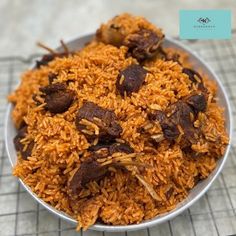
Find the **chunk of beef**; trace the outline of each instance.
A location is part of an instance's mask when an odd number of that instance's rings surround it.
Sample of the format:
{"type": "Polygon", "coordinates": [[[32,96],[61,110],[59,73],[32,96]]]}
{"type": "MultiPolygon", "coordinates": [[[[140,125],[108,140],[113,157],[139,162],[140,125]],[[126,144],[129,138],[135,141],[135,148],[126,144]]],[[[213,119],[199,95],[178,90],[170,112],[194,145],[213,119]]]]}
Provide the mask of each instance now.
{"type": "Polygon", "coordinates": [[[192,108],[187,103],[183,101],[180,101],[176,103],[169,107],[169,110],[172,110],[172,113],[170,117],[172,123],[177,124],[175,125],[180,125],[184,133],[181,140],[182,141],[181,146],[184,147],[189,146],[194,143],[196,143],[198,134],[198,129],[194,128],[193,124],[194,120],[194,112],[192,108]]]}
{"type": "Polygon", "coordinates": [[[25,126],[21,128],[18,132],[13,141],[14,143],[15,148],[17,152],[20,152],[23,159],[26,160],[27,160],[28,157],[31,156],[32,150],[34,146],[34,141],[31,141],[28,145],[26,149],[24,149],[24,145],[21,142],[22,139],[26,137],[27,131],[27,126],[25,126]]]}
{"type": "Polygon", "coordinates": [[[121,95],[124,96],[125,92],[128,96],[130,95],[134,92],[138,92],[144,82],[147,72],[142,66],[133,64],[129,66],[125,69],[120,72],[117,78],[116,85],[117,90],[118,90],[121,95]]]}
{"type": "Polygon", "coordinates": [[[66,90],[66,85],[62,83],[54,83],[56,84],[52,84],[45,87],[40,88],[40,91],[46,94],[47,95],[58,92],[58,91],[62,91],[66,90]]]}
{"type": "Polygon", "coordinates": [[[90,139],[91,138],[95,138],[98,136],[99,138],[103,138],[107,140],[110,140],[120,136],[122,132],[122,128],[119,124],[117,120],[117,118],[114,112],[110,110],[101,107],[97,105],[92,102],[85,102],[82,107],[78,110],[76,117],[76,126],[78,130],[85,134],[86,137],[90,139]],[[83,120],[86,120],[96,125],[99,129],[99,134],[91,133],[87,132],[86,126],[83,122],[83,120]]]}
{"type": "Polygon", "coordinates": [[[64,53],[63,51],[63,53],[47,54],[43,55],[41,59],[40,60],[36,60],[36,66],[35,66],[38,70],[41,66],[45,66],[49,64],[48,63],[58,57],[63,57],[68,56],[68,53],[64,53]]]}
{"type": "Polygon", "coordinates": [[[204,94],[195,94],[197,95],[193,95],[187,98],[187,103],[193,108],[196,113],[198,112],[202,112],[206,110],[207,104],[206,98],[204,94]]]}
{"type": "Polygon", "coordinates": [[[180,133],[177,126],[173,123],[169,121],[169,122],[164,123],[166,122],[161,123],[162,130],[165,138],[170,141],[174,140],[178,137],[180,133]]]}
{"type": "Polygon", "coordinates": [[[165,120],[166,122],[167,117],[165,113],[165,112],[158,110],[157,109],[154,113],[148,114],[149,119],[152,121],[156,121],[160,122],[160,124],[164,122],[165,120]]]}
{"type": "Polygon", "coordinates": [[[191,105],[184,101],[178,101],[167,108],[165,112],[161,111],[156,111],[152,114],[148,116],[151,121],[159,121],[160,124],[162,129],[163,134],[165,138],[166,139],[170,141],[175,140],[179,137],[180,133],[181,128],[183,132],[181,140],[181,145],[183,148],[189,146],[194,143],[196,143],[197,139],[199,135],[199,130],[195,128],[194,128],[193,124],[195,117],[195,108],[191,105]]]}
{"type": "Polygon", "coordinates": [[[158,52],[158,58],[169,61],[171,60],[175,62],[177,62],[181,65],[180,59],[180,55],[179,53],[167,50],[160,46],[158,52]]]}
{"type": "Polygon", "coordinates": [[[96,33],[96,37],[98,40],[103,42],[107,44],[111,44],[118,47],[122,45],[125,37],[124,33],[122,31],[123,28],[120,25],[113,23],[110,24],[97,30],[96,33]]]}
{"type": "Polygon", "coordinates": [[[114,143],[112,144],[99,144],[95,146],[90,147],[89,151],[91,151],[91,156],[84,162],[81,165],[77,172],[75,173],[70,182],[70,189],[71,187],[73,193],[78,193],[81,188],[91,181],[97,181],[104,177],[106,174],[108,170],[108,166],[101,166],[99,162],[96,161],[100,158],[104,158],[108,157],[108,156],[118,152],[127,153],[132,153],[135,151],[126,143],[114,143]]]}
{"type": "Polygon", "coordinates": [[[177,53],[173,53],[167,52],[169,53],[166,53],[165,59],[169,61],[171,61],[178,62],[180,65],[179,58],[180,60],[180,55],[177,53]]]}
{"type": "Polygon", "coordinates": [[[199,73],[189,68],[183,68],[182,70],[182,74],[183,73],[187,74],[189,78],[193,83],[198,85],[199,90],[204,91],[202,92],[207,92],[207,88],[205,88],[202,77],[201,76],[199,73]]]}
{"type": "Polygon", "coordinates": [[[163,133],[164,137],[168,140],[170,141],[176,139],[179,135],[180,133],[178,129],[176,124],[175,124],[166,116],[165,112],[158,110],[157,109],[154,113],[150,114],[149,115],[149,119],[153,121],[158,121],[160,123],[163,133]]]}
{"type": "Polygon", "coordinates": [[[88,150],[92,152],[98,152],[98,154],[101,150],[105,150],[103,151],[106,152],[106,155],[109,155],[109,148],[112,144],[112,142],[107,142],[109,143],[103,142],[101,143],[99,143],[95,145],[89,147],[88,150]]]}
{"type": "Polygon", "coordinates": [[[193,150],[190,146],[185,146],[187,147],[182,148],[182,150],[185,154],[186,155],[191,157],[192,158],[198,158],[202,156],[203,154],[204,153],[199,153],[193,150]]]}
{"type": "Polygon", "coordinates": [[[55,58],[56,57],[52,54],[47,54],[43,55],[43,56],[40,60],[36,60],[36,67],[37,69],[41,67],[42,66],[49,65],[47,64],[55,58]]]}
{"type": "Polygon", "coordinates": [[[177,125],[179,124],[182,126],[188,126],[192,124],[191,116],[194,115],[194,113],[192,109],[188,104],[183,101],[179,101],[173,104],[169,107],[167,112],[170,112],[171,114],[170,118],[173,123],[177,125]],[[192,115],[191,114],[192,112],[192,115]]]}
{"type": "Polygon", "coordinates": [[[72,193],[77,194],[81,189],[82,188],[86,186],[86,184],[90,182],[91,181],[97,181],[105,176],[108,170],[106,166],[102,166],[97,162],[95,157],[94,156],[87,159],[87,160],[82,163],[81,163],[80,167],[74,175],[71,180],[69,184],[69,186],[72,191],[72,193]]]}
{"type": "Polygon", "coordinates": [[[130,54],[139,61],[142,61],[149,58],[153,57],[158,51],[158,49],[164,37],[160,38],[156,33],[148,29],[142,29],[137,32],[128,36],[125,40],[124,43],[129,49],[130,54]]]}
{"type": "Polygon", "coordinates": [[[48,76],[48,77],[49,84],[53,84],[52,83],[56,78],[57,80],[57,75],[53,73],[49,73],[48,76]]]}
{"type": "Polygon", "coordinates": [[[111,156],[114,153],[120,152],[121,153],[125,153],[129,154],[134,152],[134,149],[132,147],[131,148],[129,144],[125,143],[116,143],[112,144],[109,148],[109,152],[111,156]]]}
{"type": "Polygon", "coordinates": [[[68,110],[68,109],[71,105],[74,99],[74,92],[71,90],[67,89],[65,84],[60,83],[56,83],[47,86],[40,89],[44,94],[43,96],[44,96],[46,104],[45,108],[51,112],[52,113],[62,113],[68,110]]]}
{"type": "Polygon", "coordinates": [[[30,141],[30,143],[28,144],[26,149],[21,152],[22,158],[25,160],[29,157],[31,156],[32,152],[33,149],[35,144],[34,141],[30,141]]]}
{"type": "Polygon", "coordinates": [[[24,138],[25,138],[27,131],[27,126],[26,126],[22,127],[22,128],[18,130],[18,132],[13,141],[14,141],[15,148],[18,152],[19,151],[23,149],[23,144],[19,141],[24,138]]]}
{"type": "Polygon", "coordinates": [[[106,150],[107,154],[107,156],[118,152],[130,154],[129,153],[134,153],[134,149],[130,147],[131,146],[127,143],[122,143],[114,142],[116,143],[104,144],[98,144],[89,148],[89,150],[94,152],[96,153],[102,150],[106,150]]]}
{"type": "Polygon", "coordinates": [[[173,187],[170,187],[170,188],[165,194],[168,201],[174,192],[174,188],[173,187]]]}
{"type": "Polygon", "coordinates": [[[202,83],[202,78],[199,73],[189,68],[184,68],[182,69],[182,73],[183,73],[187,74],[190,80],[194,83],[202,83]]]}
{"type": "MultiPolygon", "coordinates": [[[[96,39],[98,42],[102,42],[106,44],[111,44],[118,47],[124,45],[129,47],[128,45],[132,44],[132,49],[137,48],[138,46],[140,52],[136,52],[139,54],[144,52],[144,53],[149,55],[153,53],[158,43],[158,39],[163,40],[164,36],[160,29],[150,30],[151,26],[149,22],[144,19],[145,24],[140,23],[140,22],[137,18],[125,13],[120,15],[116,16],[106,23],[101,25],[101,27],[97,30],[96,35],[96,39]]],[[[143,58],[146,55],[137,55],[143,58]]]]}

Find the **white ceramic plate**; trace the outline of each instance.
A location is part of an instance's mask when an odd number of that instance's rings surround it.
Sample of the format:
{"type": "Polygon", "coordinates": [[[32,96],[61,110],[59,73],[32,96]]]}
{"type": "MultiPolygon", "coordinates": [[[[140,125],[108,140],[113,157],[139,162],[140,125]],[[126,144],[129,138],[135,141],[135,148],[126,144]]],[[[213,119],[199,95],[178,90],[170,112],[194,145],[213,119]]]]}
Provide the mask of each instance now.
{"type": "MultiPolygon", "coordinates": [[[[164,214],[159,215],[150,220],[143,221],[142,223],[124,226],[115,226],[107,225],[99,223],[94,224],[90,229],[102,231],[110,231],[116,232],[137,230],[153,226],[154,225],[159,224],[171,219],[179,214],[188,208],[200,198],[209,188],[221,171],[229,153],[230,143],[226,149],[224,156],[219,160],[215,169],[209,176],[208,178],[198,183],[190,192],[188,196],[185,200],[178,204],[176,208],[171,211],[164,214]]],[[[228,98],[223,86],[217,76],[206,63],[193,52],[189,49],[178,42],[174,41],[173,39],[167,38],[165,41],[164,46],[169,47],[180,49],[188,53],[191,61],[196,69],[200,68],[201,71],[208,75],[209,78],[216,81],[219,87],[218,92],[218,96],[220,105],[225,108],[224,114],[226,121],[226,128],[231,140],[232,134],[232,125],[231,110],[228,98]]],[[[11,118],[11,114],[13,106],[9,104],[7,109],[5,123],[5,141],[7,154],[12,166],[16,164],[17,159],[16,152],[14,147],[13,140],[16,134],[16,130],[13,123],[11,118]]],[[[56,216],[75,224],[78,222],[68,215],[61,211],[56,210],[55,208],[50,205],[46,203],[35,194],[31,190],[28,186],[24,184],[22,180],[19,180],[23,186],[29,193],[32,197],[56,216]]],[[[93,34],[77,38],[67,43],[70,50],[77,50],[83,47],[93,36],[93,34]]],[[[58,52],[63,49],[58,48],[58,52]]]]}

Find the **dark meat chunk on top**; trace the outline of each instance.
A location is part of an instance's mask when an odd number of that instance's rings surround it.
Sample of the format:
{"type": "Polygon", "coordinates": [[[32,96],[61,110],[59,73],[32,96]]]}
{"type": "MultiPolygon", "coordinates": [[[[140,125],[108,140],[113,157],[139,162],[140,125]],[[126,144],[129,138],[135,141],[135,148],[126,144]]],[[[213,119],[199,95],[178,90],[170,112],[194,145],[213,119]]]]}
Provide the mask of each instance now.
{"type": "Polygon", "coordinates": [[[179,124],[182,126],[187,126],[191,124],[192,124],[191,116],[194,115],[194,113],[192,109],[188,104],[183,101],[179,101],[171,105],[168,109],[169,110],[171,114],[170,118],[173,123],[175,124],[179,124]],[[192,115],[191,114],[192,112],[192,115]]]}
{"type": "Polygon", "coordinates": [[[190,146],[196,142],[200,134],[199,130],[194,127],[193,125],[196,115],[199,110],[205,109],[205,106],[194,104],[195,100],[199,100],[203,99],[198,97],[196,98],[194,94],[193,96],[189,97],[187,101],[179,101],[173,104],[167,108],[165,112],[161,111],[155,111],[155,113],[149,115],[149,119],[152,121],[159,121],[164,136],[167,140],[172,141],[177,139],[181,133],[179,132],[182,128],[183,134],[180,141],[183,148],[190,146]]]}
{"type": "Polygon", "coordinates": [[[47,54],[43,55],[41,59],[40,60],[36,60],[36,66],[35,66],[38,70],[41,66],[45,66],[49,64],[48,63],[58,57],[63,57],[68,56],[68,53],[56,53],[54,54],[47,54]]]}
{"type": "Polygon", "coordinates": [[[36,60],[36,68],[41,68],[39,67],[44,66],[46,65],[56,57],[52,54],[45,54],[40,60],[36,60]]]}
{"type": "Polygon", "coordinates": [[[49,84],[53,84],[52,83],[56,78],[57,80],[57,75],[53,73],[49,73],[48,76],[48,77],[49,84]]]}
{"type": "Polygon", "coordinates": [[[20,129],[19,130],[17,134],[14,139],[14,143],[16,151],[24,150],[23,149],[23,144],[19,141],[24,138],[25,138],[27,131],[27,126],[25,126],[20,129]]]}
{"type": "Polygon", "coordinates": [[[116,143],[112,144],[109,148],[110,155],[111,155],[118,152],[122,153],[126,153],[129,154],[134,152],[134,149],[132,147],[131,148],[129,144],[125,143],[116,143]]]}
{"type": "Polygon", "coordinates": [[[78,170],[74,175],[71,180],[69,185],[75,195],[77,193],[81,190],[81,188],[85,187],[88,182],[92,181],[97,181],[104,177],[108,171],[108,166],[110,166],[111,165],[101,166],[101,164],[96,161],[100,158],[105,158],[115,153],[120,152],[130,154],[128,153],[132,153],[135,151],[126,143],[115,143],[111,144],[99,144],[95,146],[92,146],[89,150],[91,151],[91,155],[87,160],[83,162],[78,170]]]}
{"type": "Polygon", "coordinates": [[[45,87],[40,88],[40,92],[41,91],[47,95],[50,94],[60,91],[62,91],[66,90],[66,85],[62,83],[54,83],[56,84],[52,84],[45,87]]]}
{"type": "Polygon", "coordinates": [[[14,143],[14,144],[16,151],[20,152],[23,159],[26,160],[27,160],[28,157],[31,156],[32,150],[34,146],[34,141],[31,141],[26,148],[27,149],[24,149],[24,145],[21,142],[22,139],[26,137],[27,130],[27,126],[25,126],[21,128],[18,132],[13,141],[14,143]]]}
{"type": "Polygon", "coordinates": [[[187,99],[187,103],[193,108],[196,113],[199,112],[205,111],[207,106],[207,103],[206,98],[204,94],[196,94],[191,96],[187,99]]]}
{"type": "Polygon", "coordinates": [[[174,140],[178,137],[180,133],[178,129],[176,124],[175,124],[166,116],[165,112],[158,110],[154,112],[156,113],[150,114],[149,115],[149,119],[153,121],[158,121],[160,123],[163,133],[164,137],[169,141],[174,140]]]}
{"type": "Polygon", "coordinates": [[[89,148],[90,151],[97,152],[99,153],[100,150],[105,150],[107,151],[107,155],[111,155],[118,152],[125,153],[129,154],[134,152],[134,149],[130,147],[131,146],[127,143],[122,143],[114,142],[116,143],[104,144],[98,144],[89,148]]]}
{"type": "Polygon", "coordinates": [[[46,104],[45,108],[51,112],[52,113],[62,113],[68,110],[74,99],[74,93],[72,90],[66,89],[66,85],[61,83],[57,83],[46,86],[40,89],[45,95],[44,96],[46,104]]]}
{"type": "Polygon", "coordinates": [[[97,105],[92,102],[85,102],[82,107],[78,110],[76,117],[76,123],[77,129],[84,133],[87,138],[95,138],[98,136],[99,138],[103,138],[108,140],[113,139],[117,137],[119,137],[123,130],[122,129],[117,120],[117,118],[114,112],[110,110],[101,107],[97,105]],[[86,120],[98,126],[99,130],[99,134],[95,136],[95,133],[91,133],[87,132],[86,125],[82,123],[84,122],[81,120],[86,120]]]}
{"type": "Polygon", "coordinates": [[[182,69],[182,73],[183,73],[187,74],[190,80],[194,83],[202,83],[202,78],[199,73],[189,68],[184,68],[182,69]]]}
{"type": "Polygon", "coordinates": [[[182,69],[182,73],[183,73],[187,74],[189,78],[193,83],[198,85],[198,89],[204,92],[207,92],[207,88],[204,85],[203,80],[200,74],[197,72],[189,68],[184,68],[182,69]]]}
{"type": "Polygon", "coordinates": [[[199,133],[198,129],[194,128],[193,123],[195,118],[193,117],[195,116],[194,111],[191,106],[189,106],[186,102],[182,101],[180,101],[176,103],[169,107],[170,108],[168,109],[173,111],[170,117],[172,123],[173,123],[180,126],[183,130],[184,133],[182,139],[181,138],[182,143],[181,145],[183,148],[187,146],[192,146],[190,145],[196,143],[199,133]]]}
{"type": "Polygon", "coordinates": [[[82,188],[86,186],[86,184],[90,182],[91,181],[97,181],[103,177],[104,177],[108,170],[107,171],[107,167],[103,166],[102,166],[98,163],[94,157],[90,157],[80,165],[80,167],[76,173],[74,175],[71,180],[69,184],[71,189],[74,194],[78,193],[81,189],[82,188]]]}
{"type": "Polygon", "coordinates": [[[164,37],[164,34],[162,39],[154,32],[150,30],[146,29],[142,29],[137,32],[128,36],[125,40],[124,43],[129,49],[130,54],[139,61],[142,61],[149,58],[153,57],[158,51],[158,49],[164,37]]]}
{"type": "Polygon", "coordinates": [[[171,61],[178,62],[180,64],[181,64],[179,60],[180,59],[180,55],[178,53],[174,53],[168,52],[167,54],[166,52],[165,58],[167,61],[171,61]]]}
{"type": "Polygon", "coordinates": [[[139,65],[134,65],[136,64],[128,66],[126,69],[125,69],[120,72],[117,78],[116,85],[116,87],[119,92],[123,97],[125,93],[129,96],[133,92],[138,92],[144,82],[147,72],[144,68],[139,65]]]}
{"type": "Polygon", "coordinates": [[[169,121],[165,122],[164,121],[161,125],[164,136],[167,140],[172,141],[170,140],[175,140],[179,135],[180,133],[177,126],[173,123],[169,121]]]}
{"type": "Polygon", "coordinates": [[[167,117],[165,113],[165,112],[158,110],[155,111],[155,112],[148,115],[149,119],[153,121],[157,121],[161,123],[160,124],[164,122],[165,120],[166,122],[167,117]]]}

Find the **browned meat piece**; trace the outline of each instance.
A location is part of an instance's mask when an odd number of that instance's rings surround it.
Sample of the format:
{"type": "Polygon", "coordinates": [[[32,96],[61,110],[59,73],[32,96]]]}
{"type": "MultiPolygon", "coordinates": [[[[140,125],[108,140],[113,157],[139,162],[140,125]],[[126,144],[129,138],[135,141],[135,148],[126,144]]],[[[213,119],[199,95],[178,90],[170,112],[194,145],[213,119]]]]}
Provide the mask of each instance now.
{"type": "Polygon", "coordinates": [[[193,108],[196,113],[201,111],[201,112],[206,110],[207,104],[206,98],[204,94],[196,94],[191,96],[187,99],[187,103],[193,108]]]}
{"type": "Polygon", "coordinates": [[[76,117],[76,126],[78,130],[85,134],[85,136],[89,139],[93,138],[92,139],[97,137],[107,139],[105,140],[110,140],[114,138],[119,137],[122,132],[122,128],[119,124],[117,120],[117,118],[114,112],[110,110],[101,107],[97,105],[92,102],[85,102],[82,107],[78,110],[76,117]],[[99,131],[98,135],[94,130],[89,132],[86,122],[93,124],[98,127],[99,131]]]}
{"type": "Polygon", "coordinates": [[[110,144],[98,144],[89,148],[89,150],[98,153],[102,150],[108,154],[106,155],[111,155],[118,152],[125,153],[133,153],[134,151],[134,149],[130,147],[130,145],[126,143],[112,143],[110,144]]]}
{"type": "Polygon", "coordinates": [[[36,67],[37,69],[41,67],[41,66],[45,66],[46,65],[56,57],[52,54],[47,54],[43,55],[43,56],[40,60],[36,60],[36,67]]]}
{"type": "Polygon", "coordinates": [[[21,154],[23,159],[25,160],[29,157],[30,157],[35,143],[33,142],[35,141],[31,141],[28,145],[26,149],[27,150],[22,151],[21,154]]]}
{"type": "Polygon", "coordinates": [[[169,61],[171,60],[175,62],[178,62],[181,66],[180,59],[180,54],[174,51],[171,51],[167,49],[169,48],[165,49],[164,48],[160,46],[158,52],[158,56],[162,59],[169,61]]]}
{"type": "MultiPolygon", "coordinates": [[[[159,121],[160,124],[162,129],[163,134],[166,139],[170,141],[172,140],[176,140],[179,136],[181,134],[179,129],[182,129],[183,133],[183,134],[180,141],[181,141],[181,146],[184,148],[190,146],[196,142],[200,134],[198,129],[194,128],[193,123],[195,119],[195,115],[197,114],[199,108],[194,108],[194,107],[191,103],[191,105],[184,101],[178,101],[167,108],[165,112],[161,111],[155,111],[155,113],[149,115],[149,119],[152,121],[159,121]]],[[[200,109],[202,109],[201,105],[200,109]]],[[[192,101],[191,98],[190,101],[192,101]]]]}
{"type": "Polygon", "coordinates": [[[160,44],[160,47],[159,47],[155,56],[155,59],[159,59],[168,61],[172,61],[176,62],[180,65],[182,65],[181,58],[180,54],[174,51],[167,49],[169,48],[163,48],[160,44]]]}
{"type": "Polygon", "coordinates": [[[165,112],[158,110],[155,111],[155,112],[148,115],[149,119],[153,121],[157,121],[161,123],[160,124],[164,122],[167,118],[166,114],[165,113],[165,112]]]}
{"type": "Polygon", "coordinates": [[[188,104],[183,101],[179,101],[173,104],[169,107],[167,112],[171,114],[170,118],[173,123],[177,125],[179,124],[182,126],[187,126],[191,124],[192,124],[191,116],[191,112],[194,117],[194,113],[192,109],[188,104]]]}
{"type": "Polygon", "coordinates": [[[121,46],[125,37],[124,33],[122,32],[122,28],[121,26],[114,23],[112,23],[109,25],[102,29],[98,29],[96,33],[96,37],[99,41],[103,41],[104,43],[108,43],[118,47],[121,46]]]}
{"type": "Polygon", "coordinates": [[[104,149],[104,153],[105,151],[107,156],[109,153],[109,147],[113,144],[111,143],[107,142],[109,143],[103,142],[105,143],[98,143],[97,145],[91,146],[88,148],[89,151],[94,152],[100,152],[101,150],[103,151],[104,149]]]}
{"type": "Polygon", "coordinates": [[[92,157],[87,160],[83,162],[78,170],[74,175],[71,180],[69,184],[71,189],[74,194],[78,193],[81,189],[81,188],[85,187],[85,185],[91,181],[97,181],[103,177],[104,177],[107,172],[108,171],[107,166],[102,166],[97,162],[95,157],[92,157]]]}
{"type": "Polygon", "coordinates": [[[194,83],[202,83],[202,78],[199,73],[189,68],[183,68],[182,73],[183,73],[187,74],[190,80],[194,83]]]}
{"type": "Polygon", "coordinates": [[[124,41],[124,45],[128,47],[129,49],[129,53],[130,53],[132,57],[136,58],[138,61],[142,61],[149,58],[153,57],[158,51],[158,49],[163,40],[164,36],[161,38],[154,32],[150,30],[146,29],[142,29],[137,32],[128,36],[124,41]]]}
{"type": "Polygon", "coordinates": [[[166,53],[165,59],[169,61],[171,60],[175,62],[179,62],[178,63],[181,64],[179,61],[180,57],[181,56],[177,53],[166,53]]]}
{"type": "Polygon", "coordinates": [[[111,156],[114,153],[118,152],[125,153],[130,154],[128,153],[133,153],[134,151],[134,149],[130,147],[130,145],[126,143],[115,143],[109,147],[109,151],[111,156]]]}
{"type": "Polygon", "coordinates": [[[177,127],[177,125],[172,122],[170,118],[169,120],[168,118],[164,112],[158,110],[154,112],[156,113],[150,114],[149,115],[149,119],[153,121],[158,121],[160,123],[163,133],[164,137],[168,140],[174,140],[178,137],[180,133],[177,127]]]}
{"type": "Polygon", "coordinates": [[[74,194],[78,193],[81,188],[91,181],[97,181],[104,177],[108,171],[108,166],[110,165],[102,166],[96,161],[100,158],[105,158],[113,154],[118,152],[127,153],[133,153],[134,151],[128,144],[124,143],[114,143],[110,145],[108,144],[102,144],[94,146],[89,149],[91,151],[91,155],[87,160],[83,162],[77,172],[75,173],[70,182],[69,185],[72,190],[74,194]]]}
{"type": "Polygon", "coordinates": [[[127,95],[131,95],[132,92],[138,92],[144,82],[147,72],[142,66],[133,64],[129,66],[120,72],[117,78],[116,85],[116,87],[119,92],[123,97],[126,92],[127,95]]]}
{"type": "Polygon", "coordinates": [[[183,148],[182,151],[187,155],[193,158],[197,158],[201,157],[204,153],[199,153],[193,150],[190,146],[187,146],[183,148]]]}
{"type": "Polygon", "coordinates": [[[49,85],[45,87],[40,88],[40,92],[41,91],[47,95],[53,93],[55,93],[59,91],[63,91],[66,90],[66,85],[62,83],[54,83],[56,84],[49,85]]]}
{"type": "Polygon", "coordinates": [[[178,137],[180,133],[176,125],[171,122],[167,122],[165,123],[161,123],[161,125],[164,136],[166,139],[172,141],[170,140],[174,140],[178,137]]]}
{"type": "Polygon", "coordinates": [[[19,151],[22,149],[23,149],[23,145],[22,144],[20,141],[21,139],[25,138],[27,131],[27,126],[22,127],[21,129],[19,129],[17,134],[14,139],[14,142],[15,148],[18,152],[19,151]]]}
{"type": "Polygon", "coordinates": [[[41,66],[45,66],[49,64],[48,63],[58,57],[63,57],[68,56],[68,53],[56,53],[54,54],[47,54],[43,55],[41,59],[40,60],[36,60],[36,66],[35,66],[38,70],[41,66]]]}
{"type": "Polygon", "coordinates": [[[182,147],[188,146],[194,143],[196,143],[197,139],[196,140],[196,135],[198,135],[198,130],[194,128],[193,124],[194,120],[194,112],[192,108],[186,103],[184,101],[180,101],[176,103],[169,107],[169,110],[173,111],[170,117],[172,123],[173,123],[176,125],[180,125],[184,132],[184,134],[181,140],[182,142],[182,147]]]}
{"type": "Polygon", "coordinates": [[[49,84],[53,84],[52,83],[56,78],[57,80],[57,75],[53,73],[49,73],[48,76],[49,84]]]}
{"type": "Polygon", "coordinates": [[[130,52],[134,51],[134,54],[132,55],[138,59],[144,59],[154,55],[157,48],[164,37],[164,35],[161,30],[149,23],[146,19],[138,17],[133,16],[126,13],[116,16],[105,24],[102,24],[100,28],[96,31],[96,40],[103,43],[107,44],[111,44],[118,47],[124,45],[130,48],[130,52]]]}
{"type": "Polygon", "coordinates": [[[205,93],[207,93],[207,88],[205,88],[202,77],[201,76],[199,73],[191,69],[187,68],[183,68],[182,73],[183,73],[187,74],[190,80],[194,83],[198,85],[199,90],[200,90],[205,93]]]}
{"type": "Polygon", "coordinates": [[[23,159],[26,160],[27,160],[28,157],[31,156],[32,150],[34,146],[34,141],[31,141],[28,145],[26,149],[24,151],[24,146],[21,142],[22,139],[25,138],[27,131],[27,126],[22,127],[20,130],[19,130],[17,135],[15,137],[13,141],[14,141],[14,144],[16,151],[20,152],[23,159]]]}
{"type": "Polygon", "coordinates": [[[174,192],[174,188],[172,186],[165,194],[168,201],[174,192]]]}
{"type": "Polygon", "coordinates": [[[43,96],[45,100],[46,104],[45,108],[51,112],[52,113],[62,113],[68,110],[74,99],[74,93],[72,90],[66,89],[66,85],[61,83],[55,83],[39,89],[45,94],[43,96]]]}

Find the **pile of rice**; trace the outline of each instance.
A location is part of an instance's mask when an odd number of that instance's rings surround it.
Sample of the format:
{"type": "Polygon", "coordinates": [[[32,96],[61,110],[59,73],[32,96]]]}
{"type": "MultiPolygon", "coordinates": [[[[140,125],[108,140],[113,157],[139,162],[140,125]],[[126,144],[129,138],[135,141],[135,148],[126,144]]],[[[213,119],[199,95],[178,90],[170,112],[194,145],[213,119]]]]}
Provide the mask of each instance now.
{"type": "MultiPolygon", "coordinates": [[[[9,101],[15,105],[11,116],[18,129],[23,121],[28,125],[28,135],[21,141],[26,147],[32,139],[35,144],[30,157],[25,161],[18,152],[18,162],[14,169],[14,175],[22,179],[41,199],[78,220],[78,228],[86,229],[98,220],[111,225],[125,225],[138,223],[173,209],[176,205],[187,197],[189,191],[196,185],[198,181],[207,177],[214,169],[219,158],[223,155],[228,142],[222,108],[216,102],[217,85],[202,74],[205,86],[208,90],[207,111],[199,113],[196,125],[204,133],[204,137],[190,148],[203,155],[197,157],[191,157],[183,152],[179,143],[165,140],[154,146],[147,137],[140,132],[140,128],[146,125],[148,112],[159,109],[164,110],[170,105],[192,93],[195,88],[189,88],[190,81],[187,75],[181,72],[184,65],[190,66],[185,58],[181,55],[182,64],[171,60],[163,60],[157,57],[144,61],[143,65],[148,72],[144,84],[138,92],[124,98],[117,93],[116,80],[118,75],[121,70],[132,64],[137,64],[137,60],[131,56],[127,57],[128,48],[124,46],[117,47],[95,39],[82,49],[66,57],[57,57],[46,65],[39,68],[26,71],[22,76],[21,84],[9,97],[9,101]],[[82,106],[84,101],[90,101],[102,107],[114,111],[123,130],[120,139],[128,143],[138,153],[142,153],[138,160],[152,167],[143,170],[143,179],[153,187],[159,199],[154,199],[143,185],[132,173],[121,168],[110,168],[108,175],[98,181],[91,181],[74,199],[71,195],[68,183],[81,164],[88,156],[88,148],[92,145],[76,127],[75,118],[78,109],[82,106]],[[49,73],[57,74],[57,82],[68,82],[68,88],[76,92],[76,99],[65,113],[57,114],[52,114],[44,109],[45,103],[37,105],[31,96],[38,93],[40,87],[47,86],[49,73]]],[[[122,22],[130,32],[141,26],[148,27],[159,32],[156,28],[141,17],[134,17],[136,24],[130,24],[130,16],[124,13],[122,22]]],[[[158,125],[155,129],[161,129],[158,125]]]]}

